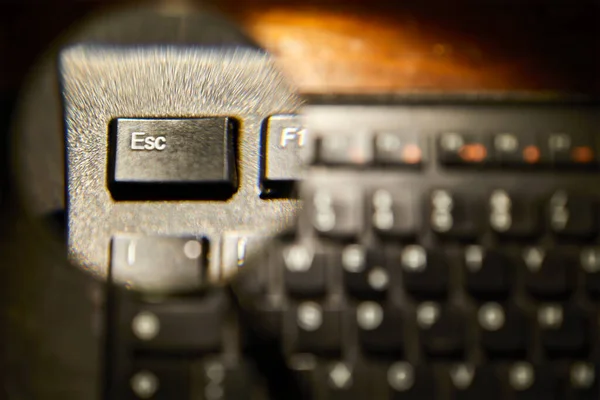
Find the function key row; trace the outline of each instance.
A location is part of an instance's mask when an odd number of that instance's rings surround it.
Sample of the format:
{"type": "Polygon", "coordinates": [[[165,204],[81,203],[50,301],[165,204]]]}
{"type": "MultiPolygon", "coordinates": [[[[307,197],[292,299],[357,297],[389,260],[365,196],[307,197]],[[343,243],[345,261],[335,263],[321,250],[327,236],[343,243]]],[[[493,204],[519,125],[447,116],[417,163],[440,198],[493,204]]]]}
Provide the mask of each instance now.
{"type": "MultiPolygon", "coordinates": [[[[286,153],[294,168],[299,168],[301,158],[291,153],[301,148],[304,152],[302,160],[334,166],[396,165],[401,166],[418,166],[428,161],[432,154],[427,143],[427,136],[416,131],[348,132],[339,132],[324,134],[317,132],[307,132],[297,116],[272,116],[267,123],[266,135],[270,140],[269,150],[275,153],[274,160],[280,159],[280,154],[286,153]]],[[[600,145],[590,133],[550,132],[541,133],[521,132],[474,133],[470,131],[452,130],[438,133],[435,138],[438,163],[449,166],[468,165],[488,165],[512,167],[541,166],[567,167],[572,166],[590,167],[598,164],[597,153],[600,145]]],[[[277,175],[277,165],[273,164],[273,168],[267,168],[267,174],[277,175]]]]}
{"type": "MultiPolygon", "coordinates": [[[[351,132],[335,132],[324,134],[307,130],[303,125],[300,117],[296,115],[275,115],[265,120],[262,143],[261,185],[266,196],[289,193],[290,185],[304,177],[304,164],[311,163],[332,166],[368,166],[372,165],[418,167],[433,159],[433,149],[428,144],[428,136],[415,131],[351,132]]],[[[541,133],[521,132],[475,133],[467,131],[447,131],[438,133],[435,139],[437,162],[446,166],[546,167],[600,167],[598,155],[599,145],[591,134],[583,133],[553,132],[541,133]]]]}
{"type": "Polygon", "coordinates": [[[424,199],[407,190],[382,188],[363,192],[356,187],[331,185],[331,188],[317,188],[305,197],[308,219],[319,234],[330,237],[349,238],[360,236],[367,228],[371,228],[384,237],[413,237],[421,230],[421,226],[427,226],[440,237],[450,237],[460,239],[474,239],[489,229],[501,237],[520,238],[536,237],[548,230],[560,238],[592,238],[598,234],[598,200],[593,197],[559,190],[545,198],[513,193],[500,189],[491,191],[487,196],[459,191],[436,189],[429,191],[424,199]]]}
{"type": "Polygon", "coordinates": [[[446,165],[472,165],[523,166],[547,166],[564,167],[573,166],[590,167],[597,163],[597,154],[598,145],[592,135],[580,133],[510,133],[481,134],[454,132],[441,133],[437,140],[437,145],[440,163],[446,165]]]}

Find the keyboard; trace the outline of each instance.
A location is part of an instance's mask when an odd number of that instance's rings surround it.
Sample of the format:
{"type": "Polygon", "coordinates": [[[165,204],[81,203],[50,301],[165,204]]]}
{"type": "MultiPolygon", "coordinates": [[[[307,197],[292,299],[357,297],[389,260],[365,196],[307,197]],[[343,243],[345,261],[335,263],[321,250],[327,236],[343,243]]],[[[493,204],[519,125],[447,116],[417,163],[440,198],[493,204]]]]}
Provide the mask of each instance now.
{"type": "MultiPolygon", "coordinates": [[[[596,105],[513,101],[401,101],[390,104],[307,104],[300,114],[274,114],[261,121],[260,199],[271,203],[293,195],[303,203],[297,217],[277,234],[229,232],[222,237],[219,258],[223,276],[240,275],[238,306],[225,289],[157,297],[114,289],[109,315],[110,338],[107,349],[109,398],[194,399],[267,399],[271,398],[366,399],[596,399],[600,398],[600,267],[598,174],[600,165],[597,129],[600,116],[596,105]]],[[[114,233],[111,250],[112,275],[145,288],[167,287],[192,291],[212,257],[210,240],[197,236],[114,233]]]]}
{"type": "Polygon", "coordinates": [[[106,303],[93,304],[102,319],[102,397],[108,399],[368,399],[598,399],[600,395],[600,263],[598,174],[600,170],[599,105],[587,101],[511,97],[437,96],[387,98],[309,98],[304,105],[264,52],[248,49],[214,49],[80,45],[62,51],[59,66],[65,112],[69,257],[77,266],[105,281],[106,303]]]}

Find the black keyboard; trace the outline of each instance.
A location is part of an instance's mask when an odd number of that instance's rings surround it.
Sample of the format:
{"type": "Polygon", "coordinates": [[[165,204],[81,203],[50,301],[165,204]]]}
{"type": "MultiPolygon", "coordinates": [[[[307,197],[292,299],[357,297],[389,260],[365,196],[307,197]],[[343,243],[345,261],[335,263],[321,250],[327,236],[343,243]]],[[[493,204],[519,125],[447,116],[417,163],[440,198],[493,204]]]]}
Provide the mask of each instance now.
{"type": "MultiPolygon", "coordinates": [[[[498,102],[408,103],[391,105],[307,105],[301,116],[275,115],[263,120],[261,173],[264,202],[288,195],[294,181],[303,206],[295,223],[289,222],[286,232],[263,239],[260,234],[231,232],[221,240],[220,260],[223,276],[247,268],[242,287],[249,300],[253,321],[240,320],[226,292],[216,290],[201,296],[140,299],[116,291],[111,312],[112,339],[108,348],[113,398],[192,399],[269,399],[268,388],[281,373],[261,366],[279,351],[292,379],[287,393],[319,399],[520,399],[598,399],[600,395],[600,319],[599,166],[598,109],[594,106],[498,102]],[[261,335],[276,339],[267,344],[261,335]]],[[[114,235],[112,250],[112,274],[117,277],[140,266],[155,273],[121,278],[145,285],[172,285],[189,289],[202,279],[212,244],[202,236],[114,235]]]]}
{"type": "Polygon", "coordinates": [[[103,343],[104,399],[366,399],[600,399],[600,250],[599,233],[600,113],[597,104],[511,97],[415,97],[347,102],[316,98],[304,107],[264,53],[246,49],[163,48],[80,46],[63,51],[60,66],[66,124],[69,252],[72,262],[108,282],[107,307],[95,305],[106,317],[103,343]]]}

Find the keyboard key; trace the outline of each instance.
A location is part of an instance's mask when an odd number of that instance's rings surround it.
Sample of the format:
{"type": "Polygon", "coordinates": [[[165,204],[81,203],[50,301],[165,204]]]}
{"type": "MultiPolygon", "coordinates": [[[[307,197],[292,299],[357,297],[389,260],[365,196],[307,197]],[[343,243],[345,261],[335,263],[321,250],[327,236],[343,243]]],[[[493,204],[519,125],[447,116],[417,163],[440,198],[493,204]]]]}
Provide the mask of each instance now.
{"type": "Polygon", "coordinates": [[[414,366],[407,362],[401,361],[391,364],[387,371],[387,381],[390,391],[390,399],[397,400],[411,400],[436,399],[437,385],[432,369],[427,366],[414,366]]]}
{"type": "Polygon", "coordinates": [[[485,165],[489,163],[493,160],[493,150],[491,146],[491,138],[489,135],[454,132],[447,132],[440,135],[438,139],[439,162],[444,165],[455,166],[461,165],[465,166],[470,165],[485,165]]]}
{"type": "MultiPolygon", "coordinates": [[[[127,390],[128,394],[125,398],[130,399],[151,399],[162,400],[185,399],[190,398],[190,367],[189,363],[182,361],[158,359],[152,359],[150,360],[140,360],[135,363],[134,370],[129,380],[125,380],[129,385],[127,390]]],[[[124,398],[121,396],[115,396],[115,398],[124,398]]]]}
{"type": "Polygon", "coordinates": [[[600,392],[599,375],[598,373],[600,366],[583,361],[571,363],[568,370],[567,387],[568,398],[575,400],[598,400],[600,392]]]}
{"type": "Polygon", "coordinates": [[[400,310],[391,305],[384,306],[379,303],[371,301],[359,303],[356,312],[356,318],[358,330],[358,339],[363,351],[383,357],[387,356],[392,357],[403,353],[405,344],[404,337],[404,317],[400,310]]]}
{"type": "Polygon", "coordinates": [[[225,316],[228,306],[228,302],[224,292],[216,292],[201,298],[186,298],[167,300],[160,302],[136,304],[128,324],[131,330],[130,335],[133,345],[136,349],[153,352],[183,354],[205,353],[218,351],[221,347],[225,316]]]}
{"type": "Polygon", "coordinates": [[[240,337],[241,344],[244,350],[251,353],[264,344],[265,339],[280,338],[284,329],[284,318],[286,315],[281,302],[280,298],[272,296],[262,296],[252,300],[251,309],[245,313],[242,318],[250,322],[252,329],[248,329],[242,326],[240,337]]]}
{"type": "Polygon", "coordinates": [[[527,248],[523,253],[523,259],[526,267],[524,273],[525,285],[528,291],[534,296],[540,298],[559,298],[569,295],[572,291],[575,285],[577,265],[577,260],[560,250],[552,250],[546,251],[537,247],[527,248]]]}
{"type": "Polygon", "coordinates": [[[193,290],[198,288],[205,279],[207,244],[205,240],[200,238],[186,237],[148,236],[133,234],[119,234],[113,238],[111,250],[111,276],[114,282],[127,285],[131,288],[144,291],[156,291],[160,292],[193,290]]]}
{"type": "Polygon", "coordinates": [[[490,400],[503,400],[502,386],[497,371],[493,367],[487,366],[481,366],[477,367],[467,364],[456,364],[449,368],[448,374],[450,379],[450,391],[452,400],[479,400],[483,399],[490,400]]]}
{"type": "Polygon", "coordinates": [[[465,331],[466,321],[461,311],[453,306],[443,306],[437,303],[431,302],[426,302],[418,305],[416,309],[416,318],[420,336],[420,341],[425,350],[429,355],[436,356],[460,356],[465,347],[465,331]]]}
{"type": "Polygon", "coordinates": [[[597,234],[598,223],[596,209],[596,203],[593,198],[579,195],[570,195],[563,191],[558,191],[550,198],[549,213],[549,225],[556,235],[575,238],[589,238],[597,234]]]}
{"type": "Polygon", "coordinates": [[[508,372],[508,382],[514,399],[517,400],[563,399],[563,390],[557,377],[550,367],[542,366],[535,367],[526,362],[517,362],[510,366],[508,372]]]}
{"type": "Polygon", "coordinates": [[[283,383],[279,383],[280,391],[279,389],[280,395],[274,398],[280,398],[287,395],[290,391],[290,388],[296,394],[295,399],[307,399],[314,398],[315,394],[319,389],[318,385],[319,365],[318,358],[311,354],[302,353],[304,354],[292,354],[287,360],[288,367],[292,373],[292,381],[293,389],[283,383]]]}
{"type": "Polygon", "coordinates": [[[295,352],[305,352],[326,355],[337,354],[340,352],[341,322],[341,310],[325,309],[317,303],[313,302],[303,302],[296,306],[293,324],[295,333],[294,342],[292,347],[295,352]]]}
{"type": "Polygon", "coordinates": [[[310,220],[315,230],[321,235],[339,238],[353,238],[363,231],[364,226],[363,207],[363,197],[361,192],[355,188],[340,185],[338,188],[320,188],[313,192],[306,202],[310,220]]]}
{"type": "Polygon", "coordinates": [[[502,237],[518,238],[531,237],[539,234],[540,228],[540,206],[537,201],[521,196],[512,195],[503,190],[499,189],[492,192],[489,199],[489,225],[495,233],[502,237]]]}
{"type": "Polygon", "coordinates": [[[301,118],[296,115],[277,115],[271,117],[267,120],[262,139],[262,155],[261,178],[263,188],[269,191],[289,191],[291,183],[302,179],[304,167],[304,160],[302,152],[308,149],[308,132],[302,125],[301,118]]]}
{"type": "Polygon", "coordinates": [[[380,132],[375,137],[375,161],[380,164],[387,165],[420,166],[424,161],[426,156],[422,142],[417,133],[380,132]]]}
{"type": "Polygon", "coordinates": [[[415,201],[414,195],[408,191],[394,188],[390,189],[385,188],[381,188],[372,192],[370,198],[371,214],[370,212],[371,223],[376,232],[382,236],[387,237],[411,237],[415,235],[420,222],[418,207],[415,201]]]}
{"type": "Polygon", "coordinates": [[[368,135],[356,134],[331,134],[320,137],[319,156],[320,162],[330,165],[336,165],[361,166],[372,163],[374,155],[372,137],[368,135]]]}
{"type": "Polygon", "coordinates": [[[296,297],[311,297],[324,295],[326,290],[326,270],[328,263],[328,255],[321,251],[317,251],[310,246],[305,244],[293,244],[284,248],[281,253],[280,264],[284,266],[284,276],[285,286],[289,294],[296,297]]]}
{"type": "Polygon", "coordinates": [[[385,296],[389,285],[390,277],[383,255],[375,251],[369,251],[362,246],[358,245],[350,245],[345,247],[340,255],[339,264],[342,270],[344,287],[351,296],[364,299],[375,298],[381,298],[385,296]]]}
{"type": "Polygon", "coordinates": [[[477,320],[481,330],[481,341],[484,348],[487,352],[494,356],[501,357],[510,357],[525,353],[526,349],[529,344],[529,334],[530,330],[529,323],[525,314],[520,308],[513,304],[509,304],[504,306],[498,303],[489,302],[482,305],[477,312],[477,320]]]}
{"type": "Polygon", "coordinates": [[[368,379],[366,375],[367,371],[363,369],[357,371],[355,367],[347,363],[336,361],[323,365],[319,370],[319,381],[326,399],[337,400],[362,400],[369,394],[368,379]]]}
{"type": "Polygon", "coordinates": [[[485,250],[480,246],[469,246],[465,249],[464,256],[464,261],[465,279],[467,290],[474,296],[479,299],[503,298],[508,294],[512,286],[512,280],[514,273],[514,266],[512,261],[507,255],[495,250],[485,250]]]}
{"type": "Polygon", "coordinates": [[[498,133],[493,136],[493,143],[495,159],[501,166],[517,167],[541,165],[545,165],[549,163],[550,159],[548,151],[545,147],[540,145],[539,137],[535,133],[529,132],[519,132],[518,134],[508,132],[506,133],[498,133]]]}
{"type": "Polygon", "coordinates": [[[583,311],[573,306],[564,307],[559,304],[543,304],[538,310],[537,317],[537,321],[540,328],[542,345],[550,354],[567,355],[579,354],[586,349],[588,340],[586,316],[583,311]]]}
{"type": "Polygon", "coordinates": [[[400,261],[403,274],[403,280],[406,290],[412,294],[419,297],[435,297],[444,296],[448,291],[449,272],[444,255],[436,251],[430,250],[426,250],[422,247],[417,245],[411,245],[404,248],[401,254],[400,261]]]}
{"type": "Polygon", "coordinates": [[[597,161],[596,148],[593,137],[586,133],[572,133],[558,132],[545,135],[545,145],[548,149],[552,163],[558,167],[582,167],[586,168],[593,167],[597,161]]]}
{"type": "Polygon", "coordinates": [[[431,192],[430,199],[430,225],[432,230],[440,236],[462,239],[468,239],[477,237],[481,233],[482,227],[483,212],[482,205],[476,200],[463,195],[454,194],[447,190],[439,189],[431,192]]]}
{"type": "Polygon", "coordinates": [[[583,248],[580,254],[580,265],[585,274],[585,283],[588,293],[595,298],[600,298],[600,248],[596,247],[583,248]]]}
{"type": "Polygon", "coordinates": [[[111,148],[114,158],[110,180],[111,192],[116,199],[136,199],[227,199],[237,190],[237,175],[233,121],[225,116],[193,119],[140,119],[118,118],[112,125],[112,137],[111,148]]]}
{"type": "Polygon", "coordinates": [[[234,400],[248,397],[251,394],[259,390],[257,375],[249,363],[243,360],[241,362],[230,360],[226,361],[220,357],[206,358],[199,362],[195,363],[192,368],[191,375],[192,386],[195,394],[199,399],[208,400],[215,397],[224,400],[234,400]]]}

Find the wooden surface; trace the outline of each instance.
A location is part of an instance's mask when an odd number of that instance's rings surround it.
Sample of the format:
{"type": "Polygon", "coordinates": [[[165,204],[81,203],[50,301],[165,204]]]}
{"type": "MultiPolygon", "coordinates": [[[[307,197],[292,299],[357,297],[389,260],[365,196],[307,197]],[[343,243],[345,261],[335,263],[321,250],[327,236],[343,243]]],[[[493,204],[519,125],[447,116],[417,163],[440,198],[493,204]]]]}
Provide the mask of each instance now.
{"type": "MultiPolygon", "coordinates": [[[[389,0],[355,1],[323,1],[223,0],[215,6],[243,26],[257,42],[273,53],[287,75],[303,92],[320,93],[363,93],[425,90],[442,91],[520,90],[600,93],[600,3],[595,1],[557,0],[539,2],[509,1],[442,1],[402,2],[403,6],[391,6],[389,0]]],[[[0,65],[0,91],[16,90],[30,64],[60,31],[83,16],[118,2],[61,0],[34,3],[12,2],[0,5],[5,10],[0,16],[0,54],[7,55],[0,65]]]]}
{"type": "Polygon", "coordinates": [[[332,3],[328,6],[303,6],[268,4],[262,9],[236,10],[234,6],[229,10],[254,37],[277,56],[285,71],[306,92],[381,92],[415,90],[443,90],[447,91],[480,90],[540,90],[586,92],[598,90],[600,71],[600,13],[597,5],[579,5],[574,1],[564,6],[475,6],[454,1],[456,8],[437,6],[391,8],[384,3],[362,2],[374,6],[350,7],[332,3]]]}

